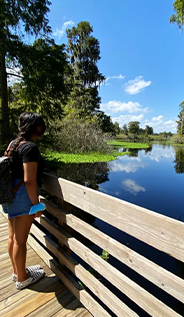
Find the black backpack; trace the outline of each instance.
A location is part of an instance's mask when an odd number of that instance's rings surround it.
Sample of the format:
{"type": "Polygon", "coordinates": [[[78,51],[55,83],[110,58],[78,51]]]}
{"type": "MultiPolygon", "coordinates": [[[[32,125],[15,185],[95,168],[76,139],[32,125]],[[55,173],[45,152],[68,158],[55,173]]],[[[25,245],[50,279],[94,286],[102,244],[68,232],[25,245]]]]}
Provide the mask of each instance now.
{"type": "MultiPolygon", "coordinates": [[[[13,186],[13,182],[12,163],[12,158],[8,156],[9,149],[8,151],[8,148],[5,152],[5,156],[0,157],[0,204],[10,203],[13,201],[15,194],[23,183],[24,181],[23,179],[19,181],[17,185],[14,188],[13,186]]],[[[21,142],[18,147],[22,144],[21,142]]]]}
{"type": "Polygon", "coordinates": [[[15,192],[13,190],[13,180],[11,164],[11,158],[4,156],[2,157],[0,157],[0,204],[9,203],[11,203],[14,197],[15,192]]]}

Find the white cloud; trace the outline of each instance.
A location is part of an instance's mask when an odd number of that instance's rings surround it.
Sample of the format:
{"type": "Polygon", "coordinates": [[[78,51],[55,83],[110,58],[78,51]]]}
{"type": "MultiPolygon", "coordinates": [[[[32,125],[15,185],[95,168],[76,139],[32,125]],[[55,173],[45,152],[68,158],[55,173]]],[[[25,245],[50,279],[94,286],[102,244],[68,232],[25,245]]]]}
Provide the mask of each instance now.
{"type": "Polygon", "coordinates": [[[170,119],[165,121],[165,120],[162,114],[157,117],[153,117],[152,119],[148,120],[149,119],[145,120],[142,124],[142,127],[145,128],[145,125],[149,125],[149,126],[153,127],[154,132],[156,133],[165,132],[163,131],[169,132],[176,133],[177,127],[176,119],[170,119]]]}
{"type": "Polygon", "coordinates": [[[59,39],[64,35],[66,30],[69,26],[73,26],[74,24],[74,23],[71,19],[70,21],[64,22],[64,23],[61,29],[59,30],[57,27],[56,31],[53,32],[53,36],[58,37],[59,39]]]}
{"type": "Polygon", "coordinates": [[[112,79],[123,79],[127,76],[124,76],[121,74],[113,76],[108,76],[105,81],[106,82],[112,79]]]}
{"type": "Polygon", "coordinates": [[[139,121],[139,122],[143,120],[144,116],[143,114],[138,115],[140,116],[130,115],[122,115],[118,117],[113,117],[112,119],[113,123],[116,122],[118,122],[121,128],[124,124],[128,124],[131,121],[139,121]]]}
{"type": "Polygon", "coordinates": [[[146,191],[144,187],[142,187],[135,182],[135,181],[131,179],[127,179],[122,182],[122,183],[124,190],[128,191],[132,194],[137,195],[137,193],[141,192],[145,192],[146,191]]]}
{"type": "Polygon", "coordinates": [[[126,87],[125,90],[127,93],[132,95],[137,94],[144,90],[147,87],[151,85],[151,81],[145,81],[143,78],[143,76],[139,76],[137,77],[133,80],[128,81],[128,83],[126,83],[126,87]]]}
{"type": "Polygon", "coordinates": [[[100,106],[101,110],[110,114],[116,113],[119,112],[125,112],[125,111],[130,113],[143,112],[147,112],[148,110],[148,108],[141,108],[141,106],[138,102],[134,102],[130,101],[126,103],[126,102],[117,101],[113,100],[115,101],[110,101],[107,103],[102,103],[100,106]]]}

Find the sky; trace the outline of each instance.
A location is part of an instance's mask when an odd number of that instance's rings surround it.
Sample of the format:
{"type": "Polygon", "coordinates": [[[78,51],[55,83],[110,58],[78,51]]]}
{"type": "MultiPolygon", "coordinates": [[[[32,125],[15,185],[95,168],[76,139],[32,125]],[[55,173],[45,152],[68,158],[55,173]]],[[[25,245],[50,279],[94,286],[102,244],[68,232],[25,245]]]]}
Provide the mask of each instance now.
{"type": "Polygon", "coordinates": [[[77,25],[80,21],[89,21],[93,29],[93,36],[99,39],[100,45],[100,52],[101,59],[98,63],[99,70],[106,78],[105,84],[101,86],[99,92],[101,99],[101,103],[100,108],[107,114],[111,116],[113,122],[118,122],[121,127],[131,121],[140,121],[140,127],[145,128],[145,124],[151,126],[157,133],[165,131],[175,133],[177,125],[176,122],[179,111],[179,105],[184,99],[184,78],[183,74],[184,66],[184,32],[181,32],[176,25],[169,23],[169,19],[173,12],[173,4],[174,0],[113,0],[51,0],[50,11],[48,15],[50,25],[53,31],[53,36],[57,44],[67,43],[66,28],[70,28],[77,25]]]}

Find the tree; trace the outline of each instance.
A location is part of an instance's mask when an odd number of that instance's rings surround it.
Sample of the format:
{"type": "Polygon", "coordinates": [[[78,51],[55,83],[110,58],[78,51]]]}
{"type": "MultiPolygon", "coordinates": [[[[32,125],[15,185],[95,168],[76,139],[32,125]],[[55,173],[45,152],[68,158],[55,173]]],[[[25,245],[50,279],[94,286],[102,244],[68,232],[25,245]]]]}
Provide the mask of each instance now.
{"type": "Polygon", "coordinates": [[[139,134],[139,126],[140,122],[136,121],[131,121],[133,122],[129,122],[128,125],[128,132],[134,134],[139,134]]]}
{"type": "Polygon", "coordinates": [[[153,128],[148,125],[146,125],[145,128],[146,135],[153,135],[153,128]]]}
{"type": "Polygon", "coordinates": [[[184,133],[184,112],[182,111],[181,110],[178,116],[178,120],[176,121],[177,125],[177,133],[181,135],[183,135],[184,133]]]}
{"type": "Polygon", "coordinates": [[[1,0],[0,11],[0,74],[1,96],[1,140],[3,144],[6,139],[5,131],[7,131],[9,124],[8,92],[7,85],[6,60],[7,58],[13,62],[16,63],[19,56],[24,54],[24,47],[23,43],[24,33],[28,33],[32,35],[36,35],[41,34],[44,36],[52,31],[48,25],[47,13],[49,10],[49,5],[51,4],[49,0],[1,0]]]}
{"type": "Polygon", "coordinates": [[[94,115],[93,118],[94,121],[101,130],[106,133],[116,134],[114,125],[112,121],[110,116],[106,115],[103,111],[97,110],[94,115]]]}
{"type": "Polygon", "coordinates": [[[180,30],[183,28],[184,22],[184,0],[176,0],[173,5],[173,8],[175,12],[175,14],[171,15],[170,19],[170,23],[174,23],[178,25],[180,30]]]}
{"type": "Polygon", "coordinates": [[[74,86],[73,90],[71,94],[71,99],[68,106],[70,109],[72,108],[76,109],[77,116],[82,117],[88,116],[92,116],[97,109],[98,111],[100,104],[100,98],[98,94],[98,87],[106,78],[100,73],[96,63],[100,60],[100,48],[99,41],[91,35],[93,29],[88,22],[82,20],[77,26],[67,30],[68,44],[67,50],[68,50],[70,62],[72,66],[74,71],[73,76],[73,82],[74,86]]]}
{"type": "Polygon", "coordinates": [[[124,124],[122,128],[124,134],[127,135],[128,135],[128,129],[127,124],[124,124]]]}
{"type": "Polygon", "coordinates": [[[56,118],[61,118],[63,111],[62,106],[66,101],[69,92],[71,88],[70,82],[67,82],[68,74],[70,74],[71,70],[67,61],[66,53],[64,51],[64,45],[56,45],[54,40],[49,40],[39,39],[31,45],[27,45],[25,49],[26,54],[20,58],[20,63],[22,66],[23,84],[22,93],[24,96],[27,106],[27,110],[33,109],[32,110],[40,112],[51,119],[56,118]]]}
{"type": "Polygon", "coordinates": [[[116,122],[114,123],[114,127],[115,133],[116,135],[120,133],[121,131],[120,127],[118,122],[116,122]]]}
{"type": "Polygon", "coordinates": [[[184,134],[184,101],[180,103],[179,108],[180,108],[180,112],[178,116],[178,120],[176,121],[177,125],[177,133],[181,135],[184,134]]]}

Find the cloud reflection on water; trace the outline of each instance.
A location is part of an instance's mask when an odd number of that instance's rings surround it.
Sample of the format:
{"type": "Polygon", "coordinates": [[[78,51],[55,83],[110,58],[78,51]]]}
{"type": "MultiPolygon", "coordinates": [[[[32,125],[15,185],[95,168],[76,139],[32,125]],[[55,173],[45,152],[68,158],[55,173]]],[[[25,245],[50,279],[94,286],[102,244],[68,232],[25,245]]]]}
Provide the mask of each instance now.
{"type": "Polygon", "coordinates": [[[145,188],[137,184],[134,180],[130,179],[125,179],[127,180],[122,181],[123,189],[126,191],[130,192],[130,193],[135,195],[135,196],[140,192],[145,192],[146,190],[145,188]]]}
{"type": "Polygon", "coordinates": [[[111,172],[124,172],[128,173],[133,172],[133,173],[137,171],[140,168],[145,168],[145,164],[142,163],[140,158],[133,158],[129,157],[127,162],[121,158],[115,161],[109,163],[109,167],[111,172]]]}

